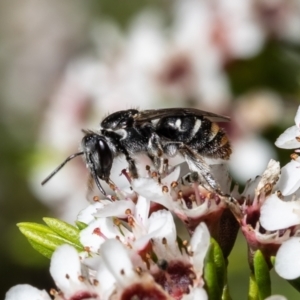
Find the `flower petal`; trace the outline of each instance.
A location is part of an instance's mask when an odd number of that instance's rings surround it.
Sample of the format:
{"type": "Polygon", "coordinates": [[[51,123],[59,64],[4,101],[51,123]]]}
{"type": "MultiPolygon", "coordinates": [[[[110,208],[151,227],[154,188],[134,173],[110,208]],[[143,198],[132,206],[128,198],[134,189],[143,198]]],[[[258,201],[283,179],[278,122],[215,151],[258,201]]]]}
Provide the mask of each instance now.
{"type": "Polygon", "coordinates": [[[292,194],[298,190],[300,186],[300,165],[299,161],[293,160],[292,159],[289,163],[284,166],[281,170],[281,175],[277,187],[281,192],[284,196],[292,194]]]}
{"type": "Polygon", "coordinates": [[[148,231],[152,238],[154,246],[154,251],[158,257],[168,260],[179,256],[179,250],[176,241],[176,229],[173,216],[169,211],[164,210],[160,210],[152,214],[149,219],[149,226],[148,231]],[[161,242],[164,240],[166,242],[161,242]]]}
{"type": "Polygon", "coordinates": [[[122,244],[118,241],[114,239],[110,239],[104,242],[100,249],[101,255],[105,264],[107,268],[113,275],[121,286],[126,286],[132,279],[137,276],[133,270],[133,266],[127,251],[122,244]]]}
{"type": "Polygon", "coordinates": [[[95,213],[105,205],[101,202],[96,202],[88,206],[84,209],[80,211],[77,217],[77,220],[86,224],[88,224],[93,221],[95,220],[94,213],[95,213]]]}
{"type": "Polygon", "coordinates": [[[192,237],[190,241],[190,249],[193,253],[193,258],[192,256],[193,264],[193,265],[198,274],[202,274],[203,270],[203,267],[204,259],[210,244],[210,234],[208,229],[205,223],[200,223],[196,228],[192,237]]]}
{"type": "Polygon", "coordinates": [[[103,218],[106,217],[110,217],[115,216],[121,218],[126,218],[127,216],[126,212],[128,209],[132,211],[136,210],[135,209],[135,204],[130,200],[118,200],[120,201],[111,202],[106,205],[95,213],[94,216],[103,218]]]}
{"type": "Polygon", "coordinates": [[[208,296],[206,292],[203,288],[197,287],[196,288],[192,288],[189,294],[185,294],[182,298],[182,300],[193,300],[197,299],[198,300],[208,300],[208,296]]]}
{"type": "Polygon", "coordinates": [[[117,227],[114,223],[112,218],[100,218],[90,223],[88,227],[84,229],[80,232],[80,241],[83,246],[89,248],[90,251],[95,253],[98,252],[100,245],[107,239],[114,238],[119,235],[120,235],[120,233],[117,227]]]}
{"type": "Polygon", "coordinates": [[[52,256],[51,261],[50,268],[50,272],[57,286],[64,294],[66,298],[77,291],[82,290],[86,290],[86,284],[80,281],[81,271],[81,265],[78,254],[74,247],[69,245],[65,244],[56,249],[52,256]]]}
{"type": "Polygon", "coordinates": [[[149,212],[150,208],[150,201],[147,201],[144,197],[140,196],[139,195],[135,209],[135,217],[137,221],[141,224],[145,226],[148,221],[149,212]]]}
{"type": "MultiPolygon", "coordinates": [[[[276,146],[280,148],[287,149],[295,149],[300,147],[300,142],[298,141],[297,141],[296,137],[300,137],[300,128],[296,126],[292,126],[284,131],[277,139],[275,143],[276,146]]],[[[299,127],[299,122],[298,125],[299,127]]]]}
{"type": "Polygon", "coordinates": [[[45,290],[40,290],[30,285],[26,284],[22,284],[14,286],[13,287],[9,289],[7,293],[6,292],[5,300],[51,300],[50,296],[47,294],[45,290]]]}
{"type": "Polygon", "coordinates": [[[261,177],[261,179],[257,186],[256,191],[257,193],[261,192],[259,191],[264,188],[267,184],[271,184],[273,185],[278,181],[280,173],[280,166],[279,162],[275,161],[276,160],[271,159],[267,166],[266,170],[263,173],[261,177]]]}
{"type": "Polygon", "coordinates": [[[300,107],[299,105],[294,121],[295,119],[295,122],[296,126],[300,129],[300,107]]]}
{"type": "Polygon", "coordinates": [[[273,295],[269,297],[264,300],[287,300],[287,298],[281,295],[273,295]]]}
{"type": "Polygon", "coordinates": [[[300,276],[300,238],[298,237],[293,237],[288,240],[289,241],[284,242],[280,248],[279,249],[276,256],[275,267],[276,272],[282,277],[289,280],[297,278],[300,276]]]}
{"type": "Polygon", "coordinates": [[[133,190],[148,200],[158,203],[164,206],[169,209],[171,209],[172,208],[171,204],[173,201],[169,193],[164,193],[163,190],[163,186],[161,185],[153,179],[151,178],[138,178],[140,179],[133,180],[132,185],[133,190]]]}
{"type": "Polygon", "coordinates": [[[267,230],[271,231],[283,229],[299,224],[300,224],[300,201],[284,201],[278,198],[276,194],[271,194],[266,200],[263,204],[260,211],[261,215],[260,220],[261,225],[267,230]]]}

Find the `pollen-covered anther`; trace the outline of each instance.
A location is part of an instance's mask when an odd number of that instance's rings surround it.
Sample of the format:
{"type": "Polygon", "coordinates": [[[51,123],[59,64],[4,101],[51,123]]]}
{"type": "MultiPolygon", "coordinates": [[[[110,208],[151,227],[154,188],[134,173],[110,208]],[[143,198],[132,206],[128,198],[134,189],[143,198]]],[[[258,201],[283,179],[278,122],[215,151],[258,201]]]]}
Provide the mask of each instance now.
{"type": "Polygon", "coordinates": [[[121,225],[121,221],[117,218],[114,218],[113,221],[114,225],[119,226],[121,225]]]}
{"type": "Polygon", "coordinates": [[[213,193],[209,192],[206,194],[206,198],[209,199],[213,199],[214,195],[213,193]]]}
{"type": "Polygon", "coordinates": [[[93,285],[96,286],[100,285],[99,284],[99,281],[96,279],[93,280],[93,285]]]}
{"type": "Polygon", "coordinates": [[[128,222],[129,226],[134,226],[135,223],[133,218],[132,217],[128,217],[128,222]]]}
{"type": "Polygon", "coordinates": [[[185,241],[182,241],[182,245],[185,247],[189,246],[188,245],[188,241],[187,240],[183,240],[185,241]]]}
{"type": "Polygon", "coordinates": [[[281,191],[277,191],[276,194],[276,195],[279,199],[283,199],[283,195],[282,195],[281,191]]]}
{"type": "Polygon", "coordinates": [[[117,199],[117,197],[113,195],[111,197],[111,201],[116,201],[117,199]]]}
{"type": "Polygon", "coordinates": [[[116,190],[116,188],[115,184],[111,183],[109,183],[109,187],[114,191],[116,190]]]}
{"type": "Polygon", "coordinates": [[[130,210],[129,208],[125,210],[125,214],[128,215],[132,215],[131,208],[130,210]]]}
{"type": "Polygon", "coordinates": [[[91,251],[90,248],[91,247],[85,246],[84,248],[84,252],[85,251],[89,253],[91,251]]]}
{"type": "Polygon", "coordinates": [[[149,165],[146,165],[145,169],[147,170],[145,171],[150,171],[150,169],[151,169],[149,165]]]}
{"type": "MultiPolygon", "coordinates": [[[[188,275],[191,280],[197,279],[196,278],[196,274],[192,273],[191,273],[188,275]]],[[[192,271],[192,270],[191,269],[191,271],[192,271]]]]}
{"type": "Polygon", "coordinates": [[[191,200],[193,202],[197,201],[196,200],[196,198],[194,194],[192,194],[188,197],[190,201],[191,200]]]}
{"type": "Polygon", "coordinates": [[[272,185],[269,183],[268,183],[264,185],[263,190],[266,196],[267,195],[272,191],[272,185]]]}
{"type": "Polygon", "coordinates": [[[169,191],[168,187],[167,186],[163,186],[162,189],[163,194],[164,193],[168,193],[169,191]]]}
{"type": "Polygon", "coordinates": [[[154,170],[151,174],[152,179],[153,178],[157,178],[158,177],[158,173],[155,171],[154,170]]]}
{"type": "Polygon", "coordinates": [[[49,292],[51,296],[57,296],[59,293],[56,289],[52,288],[51,288],[49,292]]]}
{"type": "Polygon", "coordinates": [[[173,181],[170,186],[172,187],[170,188],[174,188],[173,189],[177,187],[178,186],[178,182],[177,181],[173,181]]]}
{"type": "Polygon", "coordinates": [[[183,193],[180,189],[180,192],[179,190],[177,194],[178,198],[178,199],[182,199],[183,197],[183,193]]]}
{"type": "Polygon", "coordinates": [[[135,270],[138,275],[141,275],[142,273],[142,268],[140,267],[136,267],[136,269],[135,270]]]}
{"type": "Polygon", "coordinates": [[[94,196],[93,199],[94,202],[99,202],[100,201],[100,197],[98,196],[94,196]]]}
{"type": "Polygon", "coordinates": [[[85,277],[81,275],[79,275],[78,278],[79,281],[83,282],[85,279],[85,277]]]}
{"type": "Polygon", "coordinates": [[[292,153],[290,156],[291,159],[296,160],[298,159],[299,155],[295,153],[292,153]]]}

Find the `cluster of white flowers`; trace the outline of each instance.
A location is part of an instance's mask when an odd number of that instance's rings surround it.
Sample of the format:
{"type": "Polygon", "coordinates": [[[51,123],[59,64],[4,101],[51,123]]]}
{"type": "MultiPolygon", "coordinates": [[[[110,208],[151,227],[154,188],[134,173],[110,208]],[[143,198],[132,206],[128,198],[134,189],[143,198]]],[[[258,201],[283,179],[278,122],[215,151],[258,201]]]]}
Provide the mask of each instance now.
{"type": "MultiPolygon", "coordinates": [[[[84,250],[80,254],[71,245],[63,245],[57,248],[51,259],[50,272],[58,289],[50,292],[55,300],[82,299],[127,299],[138,295],[141,299],[150,293],[154,299],[209,299],[204,287],[203,268],[210,242],[210,235],[214,236],[223,249],[223,255],[228,256],[227,247],[232,248],[232,244],[227,245],[222,242],[222,236],[229,233],[225,229],[220,236],[220,221],[225,211],[229,208],[237,220],[246,239],[251,253],[261,250],[268,264],[271,257],[276,255],[275,269],[282,278],[293,279],[300,276],[299,254],[300,250],[300,160],[297,154],[292,154],[292,161],[280,169],[280,164],[272,159],[264,173],[248,183],[243,193],[239,195],[237,187],[230,191],[231,181],[223,164],[211,165],[212,172],[218,181],[225,196],[207,190],[197,183],[187,182],[180,174],[180,166],[170,168],[161,176],[147,167],[142,178],[131,179],[129,173],[123,172],[129,183],[123,189],[113,186],[115,194],[100,200],[98,196],[94,196],[94,202],[79,213],[77,221],[87,226],[80,231],[80,242],[84,250]],[[191,237],[189,241],[180,239],[177,234],[174,215],[183,221],[191,237]]],[[[47,293],[28,285],[18,285],[7,291],[6,300],[33,299],[41,300],[51,299],[47,293]]],[[[296,125],[285,131],[275,143],[284,148],[295,148],[299,153],[300,143],[300,106],[295,119],[296,125]]],[[[281,296],[274,296],[268,299],[286,299],[281,296]]],[[[229,228],[234,243],[235,233],[229,228]]]]}
{"type": "Polygon", "coordinates": [[[295,149],[295,152],[292,156],[292,160],[282,168],[280,178],[276,186],[276,191],[269,196],[262,207],[260,221],[263,227],[267,230],[273,231],[278,230],[282,232],[289,232],[289,238],[283,242],[278,251],[276,256],[275,269],[280,276],[286,279],[294,279],[300,277],[300,158],[298,155],[300,147],[300,105],[295,118],[295,125],[289,128],[279,137],[275,143],[278,147],[286,149],[295,149]]]}
{"type": "Polygon", "coordinates": [[[282,277],[286,279],[294,279],[300,276],[299,254],[300,252],[300,179],[300,159],[298,156],[300,145],[300,108],[299,106],[295,119],[295,125],[285,131],[277,140],[275,144],[279,147],[287,149],[295,149],[295,153],[291,155],[292,160],[280,169],[280,163],[272,159],[263,174],[248,182],[242,194],[237,193],[237,188],[232,191],[231,195],[234,199],[229,205],[232,211],[239,223],[242,231],[248,243],[251,254],[260,249],[263,253],[271,266],[270,257],[276,255],[275,270],[282,277]]]}
{"type": "MultiPolygon", "coordinates": [[[[201,222],[201,216],[213,210],[213,202],[217,206],[221,201],[215,197],[209,196],[207,191],[195,184],[186,187],[177,180],[180,168],[176,167],[165,178],[159,179],[156,172],[149,172],[148,177],[132,180],[129,187],[122,189],[115,188],[115,195],[102,200],[95,197],[95,202],[79,213],[77,221],[84,223],[88,226],[80,232],[80,241],[86,251],[79,253],[69,245],[63,245],[56,250],[51,259],[50,273],[60,291],[51,290],[54,299],[129,299],[137,295],[141,300],[146,295],[152,294],[154,299],[207,299],[207,295],[204,289],[203,270],[204,259],[210,243],[210,233],[205,223],[201,222]],[[194,219],[190,241],[178,242],[176,228],[173,216],[170,211],[176,213],[188,223],[188,218],[194,219]]],[[[47,294],[27,285],[15,286],[7,293],[6,300],[19,299],[26,299],[34,296],[38,299],[50,299],[47,294]]]]}

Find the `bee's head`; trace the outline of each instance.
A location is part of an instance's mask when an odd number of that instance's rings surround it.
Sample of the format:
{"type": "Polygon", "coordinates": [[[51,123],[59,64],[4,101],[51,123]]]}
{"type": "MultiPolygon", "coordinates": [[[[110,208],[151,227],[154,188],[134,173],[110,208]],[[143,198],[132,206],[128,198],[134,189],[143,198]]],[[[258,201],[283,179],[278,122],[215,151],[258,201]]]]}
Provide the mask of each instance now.
{"type": "Polygon", "coordinates": [[[86,132],[81,142],[82,151],[75,153],[71,155],[63,162],[47,177],[42,181],[42,185],[46,184],[65,164],[74,158],[78,156],[84,155],[86,162],[88,168],[97,186],[101,192],[105,195],[106,194],[100,183],[99,178],[108,182],[113,161],[113,155],[111,150],[106,140],[103,136],[90,132],[86,132]]]}
{"type": "Polygon", "coordinates": [[[86,160],[87,166],[100,191],[104,194],[106,194],[102,187],[100,183],[99,178],[107,182],[109,181],[110,173],[112,167],[113,161],[113,154],[104,136],[93,133],[87,133],[83,138],[81,144],[82,149],[86,160]]]}

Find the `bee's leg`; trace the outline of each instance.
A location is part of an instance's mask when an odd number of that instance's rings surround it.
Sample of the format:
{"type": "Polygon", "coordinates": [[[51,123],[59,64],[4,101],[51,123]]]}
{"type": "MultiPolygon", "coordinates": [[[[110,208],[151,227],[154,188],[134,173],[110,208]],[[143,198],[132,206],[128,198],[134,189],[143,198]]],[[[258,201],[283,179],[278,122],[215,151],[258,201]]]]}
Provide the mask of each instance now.
{"type": "Polygon", "coordinates": [[[119,144],[118,146],[118,150],[123,154],[124,154],[125,158],[128,163],[128,166],[130,174],[132,178],[138,178],[138,173],[135,161],[134,160],[130,155],[126,149],[126,148],[119,144]]]}
{"type": "Polygon", "coordinates": [[[205,161],[202,156],[183,143],[179,142],[171,142],[164,145],[164,150],[166,154],[170,156],[174,156],[178,152],[184,157],[191,171],[195,172],[199,175],[199,179],[204,178],[206,182],[203,182],[205,188],[209,190],[213,190],[215,192],[221,193],[219,185],[216,181],[211,173],[210,167],[205,161]]]}
{"type": "Polygon", "coordinates": [[[138,178],[138,173],[135,161],[134,160],[127,152],[128,155],[125,154],[126,161],[128,162],[129,167],[129,171],[131,175],[132,178],[138,178]]]}
{"type": "MultiPolygon", "coordinates": [[[[115,148],[116,153],[120,153],[124,154],[125,158],[128,163],[128,166],[130,174],[132,178],[138,178],[138,173],[135,161],[134,160],[130,155],[126,148],[122,143],[121,145],[120,139],[118,139],[114,136],[109,136],[110,140],[114,142],[113,143],[116,149],[115,148]]],[[[108,131],[107,135],[109,133],[108,131]]]]}
{"type": "Polygon", "coordinates": [[[152,161],[159,174],[162,174],[164,170],[164,155],[163,157],[164,152],[162,146],[159,136],[155,133],[152,133],[149,139],[147,149],[148,155],[152,161]]]}

